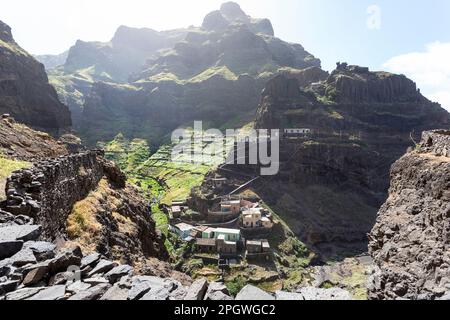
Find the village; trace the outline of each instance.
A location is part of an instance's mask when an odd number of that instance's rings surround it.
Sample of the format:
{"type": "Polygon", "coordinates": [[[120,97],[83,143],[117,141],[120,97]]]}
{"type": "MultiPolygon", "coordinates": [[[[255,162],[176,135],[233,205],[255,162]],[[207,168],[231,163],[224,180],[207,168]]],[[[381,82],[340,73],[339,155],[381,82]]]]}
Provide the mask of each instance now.
{"type": "MultiPolygon", "coordinates": [[[[253,199],[245,199],[245,197],[229,195],[204,201],[198,199],[193,191],[193,196],[186,201],[174,202],[169,211],[171,224],[169,229],[178,236],[182,241],[192,243],[196,253],[212,254],[217,255],[219,259],[247,259],[270,260],[272,254],[269,242],[265,237],[269,234],[274,224],[273,218],[269,211],[261,206],[260,202],[253,199]],[[203,212],[196,212],[192,210],[201,207],[203,212]],[[198,201],[205,203],[199,206],[198,201]]],[[[227,182],[227,178],[216,176],[210,179],[213,187],[221,189],[227,182]]]]}
{"type": "MultiPolygon", "coordinates": [[[[170,231],[178,236],[182,241],[193,244],[194,251],[198,254],[208,254],[217,255],[219,260],[230,259],[253,259],[263,261],[268,261],[272,259],[272,251],[267,237],[270,233],[274,225],[274,217],[262,204],[260,200],[254,197],[245,197],[237,192],[259,178],[251,175],[245,177],[247,183],[233,186],[232,177],[234,173],[224,165],[206,179],[202,187],[192,190],[190,197],[185,200],[173,201],[171,207],[166,209],[170,219],[170,231]],[[218,174],[222,170],[226,175],[218,174]]],[[[284,129],[282,137],[286,139],[307,136],[312,133],[310,129],[284,129]]],[[[249,136],[243,139],[251,143],[249,136]]]]}

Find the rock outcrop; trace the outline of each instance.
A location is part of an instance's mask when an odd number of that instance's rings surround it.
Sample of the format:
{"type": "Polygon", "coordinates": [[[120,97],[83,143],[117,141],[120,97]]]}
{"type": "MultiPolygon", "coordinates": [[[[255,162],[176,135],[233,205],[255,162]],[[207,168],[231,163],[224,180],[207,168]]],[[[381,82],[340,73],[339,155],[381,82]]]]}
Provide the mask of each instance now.
{"type": "Polygon", "coordinates": [[[339,103],[384,103],[407,102],[425,102],[428,100],[421,95],[414,82],[403,75],[397,75],[386,72],[370,72],[368,68],[356,66],[350,66],[345,63],[338,64],[336,69],[324,84],[324,94],[339,103]]]}
{"type": "Polygon", "coordinates": [[[380,209],[376,224],[370,234],[369,250],[375,262],[375,266],[369,284],[368,292],[371,299],[422,299],[435,300],[450,296],[450,226],[449,222],[450,212],[450,131],[439,130],[423,133],[422,141],[415,150],[406,154],[392,166],[391,175],[391,185],[387,202],[380,209]]]}
{"type": "Polygon", "coordinates": [[[41,130],[52,133],[57,134],[71,127],[71,117],[68,108],[59,101],[55,89],[50,85],[43,65],[19,46],[14,40],[9,26],[0,21],[0,114],[8,113],[16,119],[21,122],[41,130]]]}
{"type": "Polygon", "coordinates": [[[422,96],[413,82],[405,77],[377,72],[373,73],[366,68],[343,64],[326,79],[302,87],[295,76],[280,75],[267,82],[257,114],[257,128],[282,130],[294,128],[309,129],[307,134],[288,135],[281,139],[280,154],[281,163],[278,175],[269,178],[266,184],[263,179],[256,184],[257,193],[280,212],[303,242],[325,255],[342,252],[365,253],[367,237],[375,221],[376,213],[386,198],[389,185],[388,169],[413,144],[411,137],[418,141],[421,132],[439,127],[447,127],[450,123],[450,116],[444,109],[422,96]],[[351,79],[344,85],[340,85],[341,77],[351,79]]]}
{"type": "Polygon", "coordinates": [[[47,158],[52,158],[68,154],[68,150],[65,143],[57,141],[48,134],[43,132],[36,131],[24,125],[17,122],[8,114],[0,115],[0,155],[12,158],[25,160],[29,161],[34,159],[47,158]]]}

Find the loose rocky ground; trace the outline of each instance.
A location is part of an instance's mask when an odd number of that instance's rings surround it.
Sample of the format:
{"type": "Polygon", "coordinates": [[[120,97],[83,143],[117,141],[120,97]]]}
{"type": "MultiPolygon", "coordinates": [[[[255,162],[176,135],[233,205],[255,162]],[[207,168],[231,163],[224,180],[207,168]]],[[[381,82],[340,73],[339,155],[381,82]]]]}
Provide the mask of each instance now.
{"type": "MultiPolygon", "coordinates": [[[[32,219],[13,215],[0,211],[0,300],[233,300],[226,286],[221,283],[215,282],[210,283],[205,279],[199,279],[193,282],[189,281],[180,282],[172,278],[164,278],[146,275],[138,275],[130,265],[122,264],[109,260],[97,253],[84,255],[79,247],[74,247],[66,249],[57,249],[56,245],[47,242],[39,241],[41,230],[40,225],[34,225],[32,219]]],[[[346,291],[339,289],[316,289],[311,287],[303,288],[296,293],[278,292],[274,295],[268,293],[251,285],[247,285],[236,295],[236,300],[348,300],[352,298],[346,291]]]]}

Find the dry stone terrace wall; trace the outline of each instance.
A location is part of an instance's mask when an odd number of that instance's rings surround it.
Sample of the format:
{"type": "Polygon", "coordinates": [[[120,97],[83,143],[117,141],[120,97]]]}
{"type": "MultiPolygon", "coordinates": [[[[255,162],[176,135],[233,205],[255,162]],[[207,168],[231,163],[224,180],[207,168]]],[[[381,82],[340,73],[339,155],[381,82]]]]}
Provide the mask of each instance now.
{"type": "Polygon", "coordinates": [[[39,162],[29,169],[14,172],[7,182],[6,187],[7,201],[4,209],[13,214],[30,216],[35,219],[36,223],[41,224],[43,228],[43,238],[53,241],[59,238],[63,238],[65,234],[65,224],[74,204],[87,196],[89,192],[95,189],[104,175],[111,175],[110,168],[102,157],[102,151],[90,151],[39,162]]]}

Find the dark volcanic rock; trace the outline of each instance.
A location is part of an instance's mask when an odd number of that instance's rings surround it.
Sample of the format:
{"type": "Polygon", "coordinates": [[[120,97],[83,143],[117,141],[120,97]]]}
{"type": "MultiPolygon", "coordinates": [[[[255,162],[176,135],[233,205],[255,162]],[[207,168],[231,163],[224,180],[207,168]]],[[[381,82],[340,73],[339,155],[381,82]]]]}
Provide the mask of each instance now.
{"type": "Polygon", "coordinates": [[[424,132],[421,145],[416,150],[405,155],[392,166],[391,175],[391,186],[388,200],[380,209],[376,224],[370,234],[369,250],[376,264],[369,285],[369,299],[437,299],[448,293],[450,286],[450,249],[449,245],[450,233],[449,221],[450,205],[450,158],[445,150],[450,150],[450,131],[424,132]]]}
{"type": "Polygon", "coordinates": [[[79,266],[81,262],[82,254],[80,247],[74,247],[76,248],[66,250],[58,254],[54,259],[50,260],[49,265],[50,273],[54,274],[67,271],[68,268],[72,266],[79,266]]]}
{"type": "Polygon", "coordinates": [[[4,227],[0,226],[0,240],[7,241],[28,241],[37,240],[40,235],[42,230],[41,226],[35,225],[26,225],[22,226],[8,226],[4,227]]]}
{"type": "Polygon", "coordinates": [[[9,113],[17,120],[33,127],[56,133],[71,126],[71,121],[69,109],[59,101],[55,89],[49,85],[47,76],[43,66],[17,44],[13,39],[10,27],[0,21],[0,114],[9,113]]]}
{"type": "Polygon", "coordinates": [[[55,256],[56,245],[53,244],[48,242],[28,242],[24,244],[24,247],[29,249],[31,250],[38,261],[43,261],[54,258],[55,256]]]}
{"type": "Polygon", "coordinates": [[[76,301],[79,300],[83,301],[88,300],[96,300],[100,299],[111,286],[108,284],[100,284],[96,286],[95,286],[83,291],[81,291],[74,295],[69,298],[68,300],[72,300],[76,301]]]}
{"type": "Polygon", "coordinates": [[[0,241],[0,260],[8,258],[12,256],[21,250],[23,246],[23,241],[15,241],[7,240],[9,241],[1,240],[0,241]]]}
{"type": "Polygon", "coordinates": [[[38,293],[25,300],[37,300],[48,301],[59,300],[65,297],[65,286],[63,285],[58,285],[56,286],[49,287],[39,291],[38,293]]]}
{"type": "MultiPolygon", "coordinates": [[[[260,180],[255,187],[264,200],[281,212],[290,223],[290,227],[304,243],[325,258],[336,254],[363,253],[367,247],[367,234],[373,226],[378,209],[386,199],[389,185],[388,169],[413,143],[411,137],[417,141],[421,132],[439,127],[448,127],[450,123],[450,114],[437,104],[431,102],[421,95],[412,81],[404,77],[381,72],[371,72],[366,68],[344,65],[339,66],[327,79],[315,83],[306,81],[305,87],[304,77],[288,73],[275,77],[267,83],[257,114],[256,127],[262,129],[280,129],[283,137],[285,129],[306,129],[310,133],[284,136],[280,142],[280,170],[276,176],[260,180]]],[[[312,72],[311,76],[320,79],[323,75],[312,72]]],[[[234,166],[240,170],[252,170],[248,168],[234,166]]]]}
{"type": "Polygon", "coordinates": [[[112,284],[116,282],[122,278],[122,277],[127,275],[131,275],[133,271],[133,269],[131,266],[127,265],[120,265],[107,272],[105,276],[112,284]]]}
{"type": "Polygon", "coordinates": [[[117,267],[117,263],[111,261],[105,260],[100,260],[96,266],[94,268],[88,275],[89,277],[93,277],[91,276],[98,274],[106,273],[116,267],[117,267]]]}

